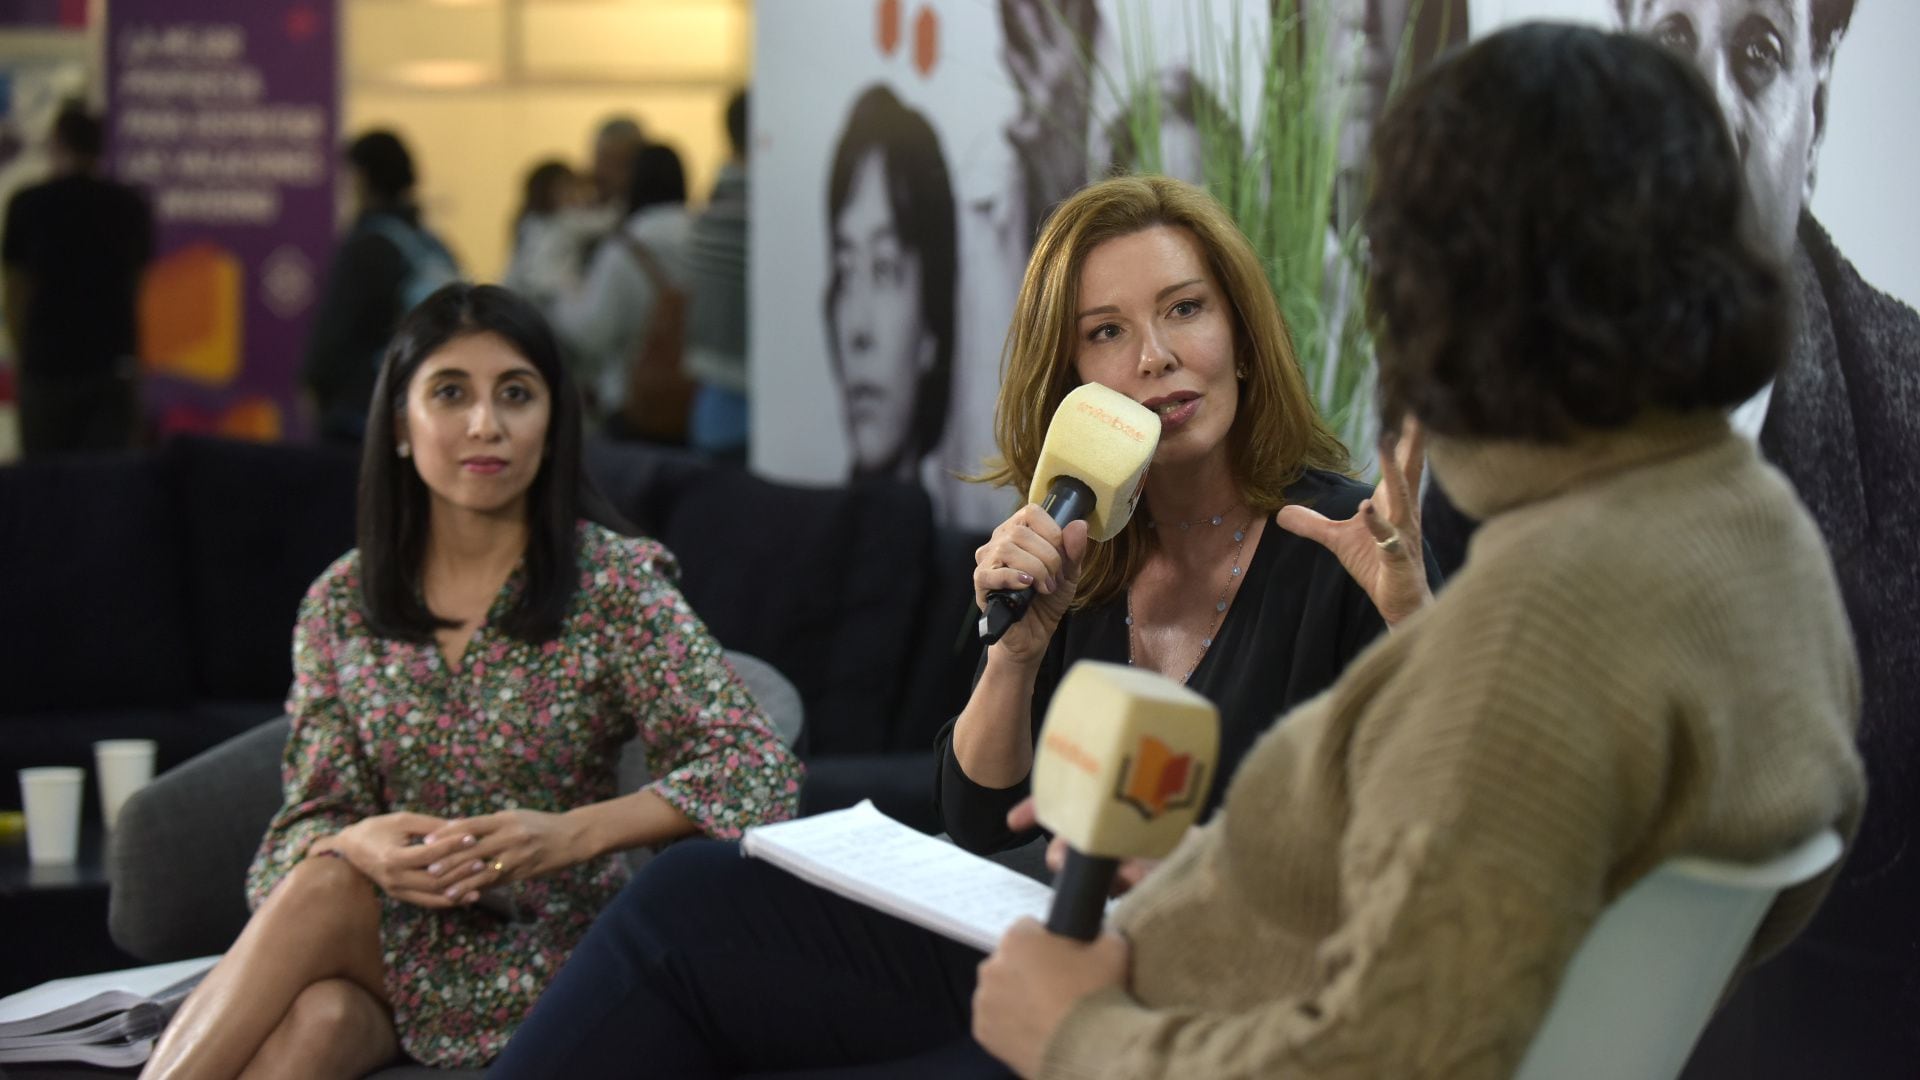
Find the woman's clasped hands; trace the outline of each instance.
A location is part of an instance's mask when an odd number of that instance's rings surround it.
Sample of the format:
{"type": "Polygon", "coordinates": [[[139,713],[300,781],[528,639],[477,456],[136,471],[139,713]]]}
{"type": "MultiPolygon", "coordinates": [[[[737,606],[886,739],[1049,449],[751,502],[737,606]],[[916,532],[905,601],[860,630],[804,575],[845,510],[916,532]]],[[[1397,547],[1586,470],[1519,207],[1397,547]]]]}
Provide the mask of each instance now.
{"type": "Polygon", "coordinates": [[[392,898],[426,908],[442,909],[474,904],[484,889],[540,876],[584,860],[581,835],[566,815],[516,809],[468,818],[451,819],[410,812],[395,812],[363,819],[335,834],[329,846],[392,898]]]}

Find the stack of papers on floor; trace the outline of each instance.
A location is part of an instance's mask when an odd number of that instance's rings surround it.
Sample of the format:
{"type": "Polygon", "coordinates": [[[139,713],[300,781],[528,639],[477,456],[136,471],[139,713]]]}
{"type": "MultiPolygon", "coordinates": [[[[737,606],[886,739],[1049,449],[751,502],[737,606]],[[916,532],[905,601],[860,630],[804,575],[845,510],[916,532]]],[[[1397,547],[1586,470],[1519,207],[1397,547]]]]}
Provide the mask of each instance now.
{"type": "Polygon", "coordinates": [[[154,1041],[187,995],[219,958],[204,958],[52,981],[0,1000],[0,1064],[66,1061],[106,1067],[127,1067],[142,1064],[150,1054],[154,1041]]]}

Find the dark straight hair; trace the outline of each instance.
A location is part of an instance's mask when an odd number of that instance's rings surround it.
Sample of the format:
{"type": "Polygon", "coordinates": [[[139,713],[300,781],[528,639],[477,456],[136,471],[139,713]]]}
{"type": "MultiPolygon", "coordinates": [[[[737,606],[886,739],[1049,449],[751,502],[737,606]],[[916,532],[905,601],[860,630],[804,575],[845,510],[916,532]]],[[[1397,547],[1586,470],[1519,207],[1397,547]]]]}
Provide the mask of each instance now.
{"type": "Polygon", "coordinates": [[[558,635],[579,585],[577,525],[582,516],[623,534],[632,532],[593,485],[583,467],[582,405],[547,322],[530,303],[500,286],[453,283],[438,290],[406,316],[387,350],[374,388],[361,465],[357,532],[362,597],[370,629],[380,637],[427,642],[436,629],[458,625],[433,613],[426,604],[421,583],[430,515],[430,492],[411,461],[396,454],[395,421],[404,411],[411,380],[426,359],[456,339],[488,332],[499,336],[535,368],[547,384],[552,403],[541,464],[527,494],[528,535],[523,592],[499,624],[506,633],[528,642],[546,641],[558,635]]]}
{"type": "Polygon", "coordinates": [[[649,143],[641,148],[634,157],[627,197],[627,210],[629,214],[657,205],[678,205],[686,202],[685,173],[680,155],[672,147],[659,143],[649,143]]]}

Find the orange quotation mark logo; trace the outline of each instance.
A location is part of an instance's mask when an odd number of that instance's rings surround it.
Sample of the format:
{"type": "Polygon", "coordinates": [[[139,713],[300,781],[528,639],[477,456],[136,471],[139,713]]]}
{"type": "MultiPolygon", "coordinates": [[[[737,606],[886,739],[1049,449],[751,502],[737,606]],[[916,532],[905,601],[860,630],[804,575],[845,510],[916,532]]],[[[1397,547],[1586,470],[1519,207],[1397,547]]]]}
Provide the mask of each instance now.
{"type": "Polygon", "coordinates": [[[1116,798],[1134,808],[1144,819],[1152,820],[1168,810],[1190,806],[1198,797],[1206,769],[1189,753],[1176,753],[1165,743],[1151,736],[1143,736],[1136,753],[1123,762],[1115,794],[1116,798]]]}
{"type": "MultiPolygon", "coordinates": [[[[939,16],[928,6],[922,3],[914,17],[912,30],[913,36],[911,62],[923,77],[930,76],[938,61],[939,31],[939,16]]],[[[901,47],[903,32],[903,5],[901,0],[879,0],[876,10],[877,24],[877,43],[883,56],[891,56],[901,47]]]]}

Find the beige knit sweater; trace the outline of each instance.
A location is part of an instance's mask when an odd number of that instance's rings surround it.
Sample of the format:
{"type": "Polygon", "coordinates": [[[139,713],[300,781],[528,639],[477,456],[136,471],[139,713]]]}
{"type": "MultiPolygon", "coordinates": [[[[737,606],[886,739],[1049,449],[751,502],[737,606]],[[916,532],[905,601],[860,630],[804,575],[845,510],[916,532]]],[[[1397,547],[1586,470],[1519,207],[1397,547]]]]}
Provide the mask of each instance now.
{"type": "MultiPolygon", "coordinates": [[[[1786,483],[1716,416],[1664,417],[1562,447],[1435,441],[1432,467],[1463,510],[1488,520],[1473,540],[1467,565],[1435,602],[1362,655],[1332,689],[1288,715],[1244,759],[1216,822],[1195,832],[1122,906],[1118,922],[1134,945],[1130,992],[1107,990],[1078,1004],[1047,1049],[1045,1077],[1318,1078],[1507,1078],[1531,1042],[1569,958],[1602,908],[1655,866],[1678,854],[1759,861],[1830,825],[1851,838],[1865,794],[1851,735],[1860,702],[1856,663],[1841,601],[1820,536],[1786,483]]],[[[1774,950],[1803,925],[1831,877],[1786,894],[1767,917],[1749,959],[1774,950]]]]}

